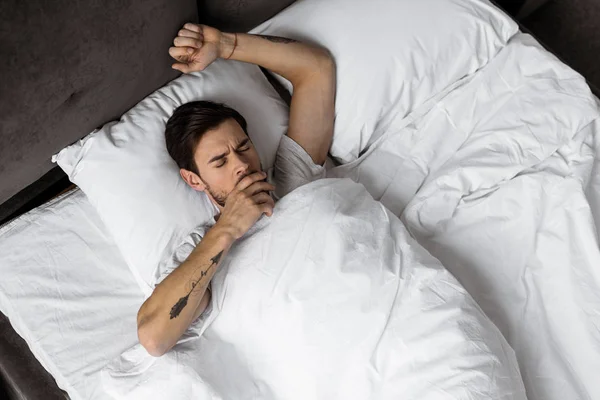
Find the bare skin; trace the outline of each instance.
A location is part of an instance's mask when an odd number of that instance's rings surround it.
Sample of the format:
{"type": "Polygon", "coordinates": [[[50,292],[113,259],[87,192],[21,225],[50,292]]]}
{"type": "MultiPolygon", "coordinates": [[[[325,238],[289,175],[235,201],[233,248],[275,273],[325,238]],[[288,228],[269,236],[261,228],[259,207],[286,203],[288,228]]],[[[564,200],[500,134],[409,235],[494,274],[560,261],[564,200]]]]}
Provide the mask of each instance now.
{"type": "MultiPolygon", "coordinates": [[[[205,192],[220,211],[217,222],[206,234],[187,259],[159,284],[138,311],[138,335],[140,342],[151,355],[158,357],[170,350],[189,326],[205,309],[210,301],[209,283],[233,243],[245,234],[263,214],[271,217],[275,203],[268,192],[276,189],[265,181],[267,175],[262,171],[256,150],[236,121],[229,119],[203,136],[196,149],[194,155],[199,174],[183,169],[179,170],[181,176],[194,190],[205,192]]],[[[326,50],[284,38],[243,34],[224,33],[207,26],[188,23],[179,32],[168,52],[176,61],[172,67],[184,73],[201,71],[219,57],[256,64],[276,72],[290,81],[294,88],[290,110],[289,126],[287,135],[305,149],[315,163],[323,165],[331,143],[333,132],[335,87],[335,64],[326,50]]]]}

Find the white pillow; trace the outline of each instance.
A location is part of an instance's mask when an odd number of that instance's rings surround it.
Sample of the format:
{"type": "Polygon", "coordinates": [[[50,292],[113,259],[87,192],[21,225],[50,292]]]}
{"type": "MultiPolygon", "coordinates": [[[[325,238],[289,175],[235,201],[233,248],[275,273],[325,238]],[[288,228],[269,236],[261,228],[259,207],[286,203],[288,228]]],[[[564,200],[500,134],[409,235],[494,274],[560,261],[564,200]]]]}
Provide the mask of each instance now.
{"type": "MultiPolygon", "coordinates": [[[[287,37],[319,44],[333,53],[337,69],[336,120],[331,154],[343,163],[355,160],[370,141],[384,133],[394,118],[403,118],[418,106],[450,85],[486,64],[518,30],[516,23],[488,1],[480,0],[300,0],[249,32],[287,37]]],[[[291,92],[291,83],[278,77],[291,92]]]]}
{"type": "Polygon", "coordinates": [[[120,121],[109,123],[75,143],[63,149],[52,157],[75,184],[82,189],[113,236],[130,268],[144,292],[148,295],[154,286],[154,270],[162,259],[171,255],[177,245],[189,231],[213,217],[215,208],[205,195],[190,188],[179,175],[179,169],[166,150],[165,139],[165,124],[175,108],[184,103],[202,99],[223,102],[241,113],[247,120],[249,134],[257,148],[264,170],[272,167],[280,139],[287,129],[288,109],[257,66],[241,62],[217,60],[202,72],[181,76],[150,95],[121,117],[120,121]]]}

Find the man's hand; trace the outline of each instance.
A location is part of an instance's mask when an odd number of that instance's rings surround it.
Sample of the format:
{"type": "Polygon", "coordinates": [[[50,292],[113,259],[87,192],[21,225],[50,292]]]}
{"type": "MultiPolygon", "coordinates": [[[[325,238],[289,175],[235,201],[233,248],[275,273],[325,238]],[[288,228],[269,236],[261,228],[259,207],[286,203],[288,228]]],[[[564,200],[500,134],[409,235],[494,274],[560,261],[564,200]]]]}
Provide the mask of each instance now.
{"type": "Polygon", "coordinates": [[[199,25],[191,23],[186,23],[182,29],[178,32],[178,36],[174,40],[175,47],[169,48],[169,53],[177,62],[171,67],[185,73],[202,71],[215,60],[219,57],[222,57],[220,44],[222,35],[220,31],[214,28],[204,25],[199,25]]]}
{"type": "Polygon", "coordinates": [[[268,192],[272,191],[276,188],[264,180],[267,174],[263,172],[256,172],[243,178],[236,186],[228,196],[223,210],[216,225],[214,225],[226,230],[235,241],[245,234],[260,217],[263,213],[269,216],[273,215],[274,201],[268,192]]]}

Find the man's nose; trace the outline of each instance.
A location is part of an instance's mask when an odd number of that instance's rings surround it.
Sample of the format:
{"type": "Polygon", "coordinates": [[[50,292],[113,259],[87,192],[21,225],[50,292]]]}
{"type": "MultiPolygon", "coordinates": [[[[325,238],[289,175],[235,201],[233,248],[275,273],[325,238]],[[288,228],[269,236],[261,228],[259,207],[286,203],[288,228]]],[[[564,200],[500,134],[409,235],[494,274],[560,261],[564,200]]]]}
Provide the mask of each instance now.
{"type": "Polygon", "coordinates": [[[234,157],[235,159],[235,163],[234,170],[235,174],[237,177],[246,175],[250,168],[250,166],[248,162],[242,157],[236,154],[234,157]]]}

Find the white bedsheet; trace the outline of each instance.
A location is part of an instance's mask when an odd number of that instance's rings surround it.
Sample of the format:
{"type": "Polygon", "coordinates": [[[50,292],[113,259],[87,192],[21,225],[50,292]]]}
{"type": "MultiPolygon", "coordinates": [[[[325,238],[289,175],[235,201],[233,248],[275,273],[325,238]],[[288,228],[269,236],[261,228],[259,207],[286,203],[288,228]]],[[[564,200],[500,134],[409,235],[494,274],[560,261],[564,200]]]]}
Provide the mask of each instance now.
{"type": "Polygon", "coordinates": [[[600,114],[597,101],[581,77],[546,51],[528,35],[518,34],[489,64],[450,93],[404,120],[395,122],[395,127],[357,162],[330,171],[329,176],[346,176],[364,184],[372,195],[404,220],[410,232],[455,275],[499,328],[516,351],[529,399],[534,400],[600,399],[600,254],[598,244],[598,230],[600,219],[600,114]]]}
{"type": "Polygon", "coordinates": [[[0,227],[0,309],[10,320],[17,333],[25,339],[35,356],[73,400],[86,399],[111,400],[100,384],[99,373],[106,363],[137,342],[136,313],[143,300],[143,295],[116,246],[83,193],[77,188],[0,227]]]}
{"type": "Polygon", "coordinates": [[[104,378],[107,389],[116,399],[272,399],[276,400],[309,399],[525,399],[525,392],[513,351],[500,333],[450,273],[410,237],[400,220],[374,200],[362,186],[348,179],[322,179],[299,188],[278,201],[272,218],[262,217],[248,233],[234,244],[212,280],[213,310],[203,327],[190,329],[187,336],[163,357],[153,358],[138,344],[106,368],[104,378]]]}

